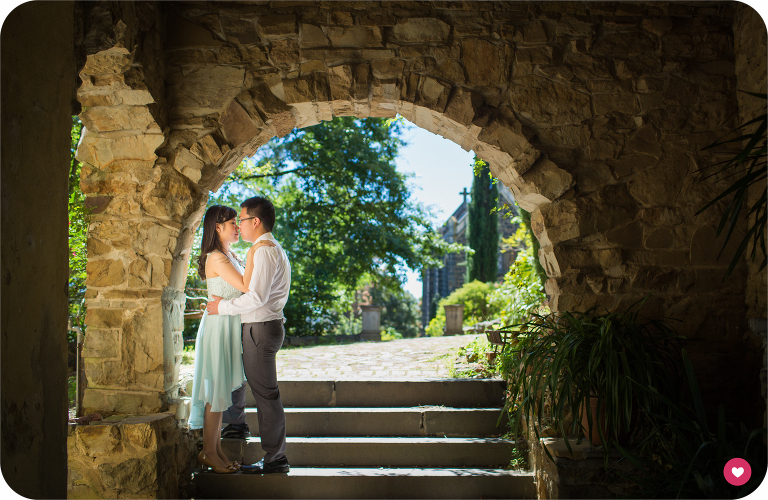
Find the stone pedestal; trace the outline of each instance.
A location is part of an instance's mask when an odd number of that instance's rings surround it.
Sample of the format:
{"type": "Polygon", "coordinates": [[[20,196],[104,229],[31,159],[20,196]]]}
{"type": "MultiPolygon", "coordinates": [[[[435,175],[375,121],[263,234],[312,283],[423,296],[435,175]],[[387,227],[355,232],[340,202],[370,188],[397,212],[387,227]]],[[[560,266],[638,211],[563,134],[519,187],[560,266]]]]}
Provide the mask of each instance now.
{"type": "Polygon", "coordinates": [[[362,331],[360,335],[360,339],[366,341],[381,341],[381,328],[380,324],[381,316],[381,310],[384,308],[380,306],[361,306],[362,312],[362,331]]]}
{"type": "Polygon", "coordinates": [[[445,311],[446,321],[446,325],[444,331],[444,336],[449,336],[463,333],[463,314],[464,304],[459,304],[457,305],[447,305],[443,306],[445,311]]]}
{"type": "Polygon", "coordinates": [[[68,465],[67,498],[188,498],[187,481],[195,462],[197,435],[181,429],[171,412],[152,415],[117,415],[86,425],[69,425],[67,441],[68,465]]]}
{"type": "Polygon", "coordinates": [[[529,441],[531,448],[529,456],[537,487],[537,498],[542,499],[567,498],[613,498],[632,495],[634,483],[622,478],[622,474],[636,472],[628,460],[621,460],[622,456],[617,450],[612,450],[605,468],[605,451],[599,447],[594,447],[585,439],[577,445],[576,439],[570,439],[569,442],[572,452],[568,450],[562,438],[545,438],[540,440],[533,439],[529,441]],[[545,454],[544,446],[554,458],[554,462],[545,454]]]}

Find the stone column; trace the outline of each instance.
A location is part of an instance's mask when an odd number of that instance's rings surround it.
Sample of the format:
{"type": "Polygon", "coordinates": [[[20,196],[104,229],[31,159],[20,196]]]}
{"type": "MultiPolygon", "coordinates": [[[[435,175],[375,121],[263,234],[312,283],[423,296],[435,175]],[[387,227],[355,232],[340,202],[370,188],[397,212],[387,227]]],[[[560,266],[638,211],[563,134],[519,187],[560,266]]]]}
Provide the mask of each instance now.
{"type": "Polygon", "coordinates": [[[384,308],[380,306],[361,306],[362,312],[362,331],[360,335],[360,340],[366,340],[381,341],[381,326],[380,328],[381,310],[384,308]]]}
{"type": "Polygon", "coordinates": [[[173,267],[186,266],[185,259],[174,259],[180,234],[185,227],[185,217],[195,210],[201,198],[192,182],[155,152],[167,138],[160,125],[163,121],[161,100],[163,68],[150,57],[154,50],[161,50],[161,40],[151,30],[146,33],[139,49],[128,50],[137,35],[119,19],[115,24],[116,44],[112,47],[88,56],[80,75],[83,83],[78,90],[84,134],[76,156],[83,163],[81,185],[92,213],[89,229],[86,304],[88,308],[83,356],[87,381],[83,402],[83,412],[154,413],[168,409],[173,402],[181,349],[183,286],[170,282],[173,267]]]}
{"type": "Polygon", "coordinates": [[[446,325],[444,331],[444,336],[449,336],[459,334],[463,334],[463,314],[464,304],[457,304],[455,305],[444,305],[446,320],[446,325]]]}

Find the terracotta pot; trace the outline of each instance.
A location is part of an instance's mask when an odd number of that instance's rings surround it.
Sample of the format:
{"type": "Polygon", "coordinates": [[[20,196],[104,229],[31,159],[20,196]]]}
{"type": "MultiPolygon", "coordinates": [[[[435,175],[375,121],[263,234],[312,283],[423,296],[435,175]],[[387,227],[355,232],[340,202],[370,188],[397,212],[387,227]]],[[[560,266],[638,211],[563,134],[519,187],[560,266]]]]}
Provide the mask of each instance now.
{"type": "MultiPolygon", "coordinates": [[[[590,397],[590,408],[592,423],[591,436],[587,436],[593,445],[600,446],[602,442],[598,428],[599,425],[604,435],[608,434],[607,433],[604,402],[599,413],[599,419],[597,409],[598,401],[598,397],[590,397]]],[[[636,425],[638,414],[636,410],[636,405],[633,404],[630,420],[630,430],[622,433],[618,435],[619,444],[627,444],[631,433],[631,429],[636,425]]],[[[580,418],[585,434],[589,432],[589,429],[586,408],[582,407],[580,413],[580,418]]]]}

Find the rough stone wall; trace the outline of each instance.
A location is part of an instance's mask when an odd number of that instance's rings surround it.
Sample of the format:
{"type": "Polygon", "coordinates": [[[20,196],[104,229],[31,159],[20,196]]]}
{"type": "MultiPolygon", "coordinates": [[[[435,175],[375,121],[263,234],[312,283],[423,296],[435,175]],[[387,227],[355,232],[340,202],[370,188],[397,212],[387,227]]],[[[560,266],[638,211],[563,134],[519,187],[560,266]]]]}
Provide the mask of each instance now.
{"type": "Polygon", "coordinates": [[[67,200],[71,119],[71,104],[74,98],[73,4],[69,2],[32,2],[17,6],[4,21],[1,40],[2,142],[1,226],[2,230],[2,332],[1,337],[2,455],[0,459],[4,481],[19,495],[32,498],[63,498],[66,494],[66,438],[67,390],[66,337],[67,315],[67,200]]]}
{"type": "Polygon", "coordinates": [[[696,170],[719,158],[700,150],[737,123],[732,25],[735,5],[722,3],[500,2],[427,2],[345,3],[301,2],[233,7],[178,3],[167,11],[169,142],[158,154],[175,157],[174,166],[205,189],[216,189],[243,158],[271,138],[339,115],[394,116],[397,112],[421,127],[448,138],[490,162],[493,173],[511,188],[521,206],[532,213],[533,228],[541,244],[540,257],[550,277],[546,289],[554,310],[585,310],[595,305],[622,309],[652,293],[643,310],[648,315],[677,317],[703,382],[718,397],[732,395],[739,411],[750,407],[757,391],[752,381],[761,361],[743,338],[746,328],[743,298],[746,269],[741,266],[725,284],[721,283],[728,254],[717,263],[714,236],[715,211],[694,215],[719,186],[699,180],[696,170]],[[745,382],[737,395],[720,375],[724,369],[745,382]]]}
{"type": "Polygon", "coordinates": [[[88,404],[94,408],[155,410],[172,396],[178,359],[174,337],[192,233],[200,220],[207,190],[216,190],[241,161],[273,137],[338,116],[402,116],[479,154],[528,211],[541,246],[540,258],[550,276],[546,287],[553,310],[585,310],[595,305],[622,309],[652,293],[643,310],[647,315],[676,317],[709,395],[740,411],[754,407],[754,380],[761,361],[744,336],[747,327],[744,299],[746,264],[722,284],[727,256],[717,263],[714,236],[717,211],[694,215],[719,186],[699,180],[696,170],[719,158],[700,150],[738,122],[734,60],[734,3],[524,2],[285,2],[242,4],[175,2],[162,4],[164,43],[147,30],[159,14],[124,14],[115,32],[126,40],[88,58],[79,97],[91,126],[80,153],[87,164],[82,183],[100,210],[91,232],[89,294],[93,339],[87,339],[88,404]],[[142,97],[131,103],[109,98],[116,92],[142,97]],[[158,72],[164,72],[165,93],[154,95],[156,86],[158,72]],[[723,370],[744,383],[733,391],[733,380],[723,380],[723,370]],[[164,346],[156,332],[165,327],[164,346]],[[162,47],[161,66],[153,55],[162,47]]]}
{"type": "Polygon", "coordinates": [[[193,459],[199,433],[193,434],[183,430],[177,425],[173,414],[163,413],[149,416],[124,416],[84,425],[70,425],[67,438],[68,462],[68,477],[67,498],[189,498],[190,493],[188,481],[195,463],[193,459]]]}
{"type": "Polygon", "coordinates": [[[77,156],[83,164],[81,187],[93,212],[88,238],[87,317],[88,328],[83,354],[88,383],[83,402],[84,412],[99,410],[132,413],[151,413],[171,408],[174,401],[182,343],[184,295],[171,281],[174,268],[186,268],[186,263],[174,258],[185,216],[205,203],[207,192],[202,192],[188,179],[177,174],[155,150],[167,140],[162,128],[165,120],[161,14],[155,3],[101,3],[89,13],[90,19],[109,18],[105,28],[92,21],[92,32],[86,29],[85,38],[107,39],[108,48],[88,55],[80,72],[81,83],[78,94],[85,130],[77,156]],[[95,29],[103,30],[103,36],[92,35],[95,29]]]}
{"type": "MultiPolygon", "coordinates": [[[[734,39],[736,52],[735,67],[739,90],[766,94],[767,58],[768,39],[765,23],[757,12],[746,4],[741,3],[737,6],[734,24],[734,39]]],[[[745,298],[748,309],[747,314],[752,334],[761,340],[754,339],[755,351],[762,354],[763,367],[760,373],[761,392],[765,398],[768,390],[765,350],[768,330],[766,318],[768,311],[766,300],[768,285],[768,269],[759,270],[760,262],[762,258],[758,249],[756,260],[747,259],[747,277],[745,298]]],[[[737,94],[739,106],[739,123],[744,123],[761,114],[766,114],[765,101],[740,92],[737,94]]],[[[751,189],[748,204],[753,204],[765,190],[765,179],[761,185],[756,185],[751,189]]],[[[768,413],[764,414],[763,426],[768,426],[768,413]]],[[[747,250],[747,256],[753,251],[750,246],[747,250]]],[[[755,219],[752,215],[750,222],[755,219]]]]}
{"type": "MultiPolygon", "coordinates": [[[[734,39],[736,51],[735,67],[739,90],[758,93],[767,93],[766,82],[766,48],[768,44],[765,23],[757,12],[746,4],[739,3],[736,11],[737,15],[734,22],[734,39]]],[[[760,258],[754,262],[748,261],[748,273],[746,298],[749,318],[766,318],[768,307],[766,300],[766,289],[768,289],[767,270],[759,271],[760,258]]],[[[743,123],[761,114],[766,113],[765,101],[741,92],[737,94],[739,109],[739,123],[743,123]]],[[[765,188],[765,181],[761,186],[757,186],[751,191],[750,204],[755,202],[765,188]]]]}

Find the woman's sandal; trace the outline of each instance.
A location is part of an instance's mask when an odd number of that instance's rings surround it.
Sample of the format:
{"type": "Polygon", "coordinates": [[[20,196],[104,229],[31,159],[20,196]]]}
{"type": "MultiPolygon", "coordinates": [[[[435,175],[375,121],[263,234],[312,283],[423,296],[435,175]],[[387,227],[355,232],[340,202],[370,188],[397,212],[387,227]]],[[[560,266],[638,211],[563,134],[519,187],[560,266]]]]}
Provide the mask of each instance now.
{"type": "Polygon", "coordinates": [[[197,458],[197,462],[205,471],[207,467],[217,474],[226,474],[233,473],[238,470],[232,466],[232,462],[225,467],[220,467],[216,466],[207,458],[205,454],[201,451],[197,458]]]}

